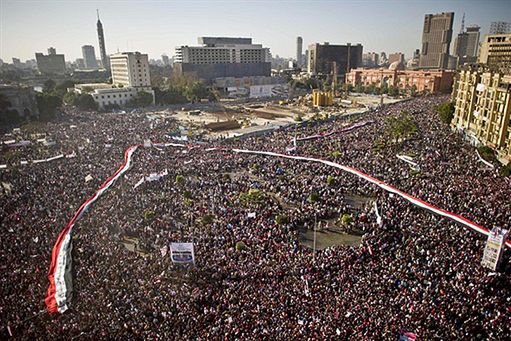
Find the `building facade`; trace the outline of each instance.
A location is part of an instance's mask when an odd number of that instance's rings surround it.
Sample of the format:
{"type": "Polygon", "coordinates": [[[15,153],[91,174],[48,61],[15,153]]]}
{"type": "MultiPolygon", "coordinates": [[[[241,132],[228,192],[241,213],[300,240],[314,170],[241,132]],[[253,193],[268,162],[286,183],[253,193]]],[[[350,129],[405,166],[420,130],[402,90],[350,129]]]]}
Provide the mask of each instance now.
{"type": "Polygon", "coordinates": [[[406,91],[414,88],[418,92],[441,93],[450,93],[452,88],[455,72],[447,70],[420,70],[376,69],[370,69],[358,68],[350,70],[352,71],[346,75],[346,83],[353,85],[351,86],[364,85],[362,86],[375,85],[380,88],[385,85],[399,88],[406,91]]]}
{"type": "Polygon", "coordinates": [[[404,64],[405,62],[405,58],[404,54],[400,52],[396,52],[396,53],[389,54],[388,61],[389,64],[391,64],[395,62],[402,63],[404,64]]]}
{"type": "Polygon", "coordinates": [[[174,64],[175,69],[179,74],[192,76],[209,81],[217,78],[232,77],[239,78],[253,76],[270,76],[271,72],[271,56],[268,48],[264,48],[259,44],[252,44],[252,38],[208,37],[199,37],[198,41],[201,46],[181,46],[176,49],[176,60],[174,64]]]}
{"type": "Polygon", "coordinates": [[[497,21],[495,22],[491,22],[489,33],[491,35],[503,34],[507,34],[511,33],[511,23],[509,22],[497,21]]]}
{"type": "MultiPolygon", "coordinates": [[[[132,87],[124,87],[120,88],[116,87],[112,87],[112,84],[102,83],[93,83],[89,84],[76,84],[74,90],[77,93],[86,93],[90,94],[98,105],[98,109],[104,109],[113,106],[117,106],[122,107],[127,105],[131,99],[137,96],[139,89],[132,87]]],[[[151,89],[151,94],[153,94],[153,102],[154,100],[154,93],[151,89]]]]}
{"type": "Polygon", "coordinates": [[[84,62],[84,67],[87,69],[97,69],[98,67],[97,61],[96,59],[94,47],[90,45],[86,45],[82,46],[82,54],[84,62]]]}
{"type": "Polygon", "coordinates": [[[458,65],[462,65],[466,63],[472,63],[476,62],[479,44],[480,34],[480,26],[468,26],[465,32],[459,33],[455,39],[454,44],[454,49],[453,53],[458,59],[458,65]]]}
{"type": "Polygon", "coordinates": [[[112,82],[114,85],[128,87],[134,87],[144,91],[151,90],[151,85],[149,69],[148,55],[137,52],[124,52],[111,55],[110,58],[110,66],[112,77],[112,82]]]}
{"type": "Polygon", "coordinates": [[[434,14],[429,14],[425,15],[423,30],[421,55],[419,62],[419,67],[423,69],[446,69],[448,64],[450,43],[451,43],[454,14],[452,11],[448,13],[434,14]]]}
{"type": "Polygon", "coordinates": [[[53,47],[48,49],[49,54],[45,55],[41,53],[36,53],[35,55],[37,63],[37,67],[40,73],[45,74],[64,74],[66,71],[66,67],[65,58],[63,54],[56,54],[56,51],[53,47]]]}
{"type": "Polygon", "coordinates": [[[368,52],[370,53],[363,53],[362,60],[362,65],[365,67],[375,67],[379,65],[379,57],[378,53],[372,52],[368,52]]]}
{"type": "Polygon", "coordinates": [[[331,75],[333,71],[333,65],[335,64],[338,77],[344,78],[347,73],[352,69],[362,66],[363,47],[361,44],[353,45],[349,43],[345,45],[330,45],[329,43],[319,44],[318,43],[309,45],[308,64],[308,74],[319,76],[331,75]]]}
{"type": "Polygon", "coordinates": [[[509,67],[511,64],[511,33],[509,34],[486,35],[481,45],[478,61],[479,63],[492,65],[503,66],[507,65],[509,67]]]}
{"type": "Polygon", "coordinates": [[[511,161],[511,74],[495,72],[484,66],[467,67],[459,72],[453,94],[453,98],[455,105],[454,117],[451,123],[452,128],[462,132],[474,145],[488,145],[497,151],[499,159],[507,164],[511,161]]]}
{"type": "Polygon", "coordinates": [[[302,37],[297,37],[296,46],[296,59],[297,67],[301,67],[302,65],[302,53],[303,41],[302,37]]]}

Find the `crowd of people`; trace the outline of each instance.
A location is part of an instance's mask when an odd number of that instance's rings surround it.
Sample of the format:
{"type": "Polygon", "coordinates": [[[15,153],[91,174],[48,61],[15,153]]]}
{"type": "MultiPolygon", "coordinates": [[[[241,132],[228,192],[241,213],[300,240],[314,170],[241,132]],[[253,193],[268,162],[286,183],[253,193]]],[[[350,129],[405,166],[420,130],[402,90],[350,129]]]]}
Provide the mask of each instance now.
{"type": "MultiPolygon", "coordinates": [[[[37,128],[57,143],[53,147],[35,143],[18,149],[5,148],[0,155],[0,163],[9,166],[0,172],[3,191],[0,200],[0,265],[3,275],[0,280],[0,337],[26,339],[284,339],[397,339],[405,332],[416,334],[419,339],[505,339],[511,337],[511,273],[509,249],[505,251],[500,269],[495,272],[480,266],[486,237],[450,220],[432,214],[357,177],[323,164],[235,152],[231,148],[284,153],[295,138],[344,128],[356,119],[340,119],[285,128],[268,135],[195,144],[196,148],[164,147],[142,147],[136,151],[132,168],[86,213],[73,230],[73,295],[68,311],[61,315],[48,315],[44,304],[51,250],[58,234],[79,206],[122,162],[125,148],[146,141],[169,142],[168,132],[177,129],[179,123],[169,119],[154,120],[143,113],[98,115],[70,111],[64,120],[37,128]],[[316,227],[316,221],[331,221],[348,213],[354,221],[338,227],[363,231],[360,245],[338,245],[315,251],[304,244],[299,231],[316,227]],[[171,242],[194,242],[195,265],[173,264],[166,249],[171,242]],[[348,196],[362,196],[375,203],[383,221],[378,224],[373,204],[355,208],[349,203],[348,196]],[[58,153],[77,156],[45,163],[20,165],[21,161],[53,156],[58,153]],[[168,170],[160,180],[136,185],[142,177],[168,170]],[[263,200],[242,200],[255,188],[263,200]],[[136,247],[126,248],[126,240],[136,240],[136,247]],[[223,150],[208,150],[215,145],[223,150]]],[[[439,96],[418,98],[378,108],[360,117],[374,122],[348,132],[297,143],[295,154],[328,160],[355,168],[448,211],[455,212],[487,228],[511,228],[510,209],[511,183],[479,160],[474,148],[439,120],[434,108],[447,98],[439,96]],[[418,128],[412,136],[398,142],[386,140],[386,117],[398,115],[403,109],[409,112],[418,128]],[[420,166],[413,169],[395,155],[407,155],[420,166]]],[[[8,138],[31,141],[33,132],[23,130],[8,138]]]]}

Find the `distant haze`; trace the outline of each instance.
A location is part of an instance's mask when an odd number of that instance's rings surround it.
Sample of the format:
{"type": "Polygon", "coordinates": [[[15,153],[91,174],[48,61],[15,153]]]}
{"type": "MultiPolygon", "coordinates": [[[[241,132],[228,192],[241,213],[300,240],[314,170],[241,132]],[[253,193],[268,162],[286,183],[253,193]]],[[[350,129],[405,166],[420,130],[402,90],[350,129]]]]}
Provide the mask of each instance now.
{"type": "Polygon", "coordinates": [[[108,1],[101,2],[87,1],[42,1],[0,0],[0,58],[11,64],[11,58],[34,59],[35,52],[45,52],[49,46],[55,47],[58,53],[64,53],[68,62],[81,57],[81,45],[93,45],[99,60],[99,51],[96,27],[96,8],[98,8],[104,28],[107,54],[118,51],[138,51],[149,54],[149,58],[160,59],[162,54],[174,55],[174,47],[182,45],[197,45],[197,36],[218,36],[251,37],[253,41],[269,48],[273,56],[296,57],[296,36],[302,36],[304,51],[309,44],[317,42],[344,43],[362,43],[365,52],[403,52],[408,59],[415,49],[420,49],[423,20],[425,13],[456,12],[452,38],[459,32],[462,15],[466,13],[465,25],[478,24],[481,28],[482,35],[487,34],[491,21],[509,21],[511,17],[511,1],[504,0],[456,1],[227,1],[108,1]]]}

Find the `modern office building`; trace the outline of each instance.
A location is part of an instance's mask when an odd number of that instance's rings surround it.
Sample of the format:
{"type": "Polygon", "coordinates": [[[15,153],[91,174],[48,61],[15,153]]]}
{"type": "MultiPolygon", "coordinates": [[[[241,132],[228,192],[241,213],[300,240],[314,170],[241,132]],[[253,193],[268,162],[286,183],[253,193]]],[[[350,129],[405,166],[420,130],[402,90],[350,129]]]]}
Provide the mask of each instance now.
{"type": "Polygon", "coordinates": [[[110,68],[112,76],[112,84],[104,83],[82,84],[75,85],[74,91],[78,93],[88,92],[89,91],[99,108],[103,109],[110,106],[124,106],[128,104],[130,100],[137,96],[139,92],[143,91],[152,95],[154,105],[154,92],[151,87],[148,58],[148,54],[142,54],[139,52],[124,52],[115,54],[110,56],[110,68]]]}
{"type": "Polygon", "coordinates": [[[94,47],[90,45],[86,45],[82,46],[82,54],[84,62],[84,67],[87,69],[96,69],[99,67],[98,66],[95,54],[94,47]]]}
{"type": "Polygon", "coordinates": [[[66,71],[66,67],[65,58],[63,54],[57,54],[55,48],[49,48],[48,51],[49,55],[45,55],[41,53],[36,53],[35,55],[37,63],[37,68],[41,74],[64,74],[66,71]]]}
{"type": "Polygon", "coordinates": [[[98,17],[97,24],[97,29],[99,46],[100,50],[100,54],[102,65],[103,68],[108,70],[110,65],[107,55],[106,51],[104,35],[103,27],[99,17],[99,11],[97,11],[97,19],[98,17]]]}
{"type": "Polygon", "coordinates": [[[402,90],[408,91],[414,88],[417,92],[440,93],[450,93],[452,88],[455,72],[448,70],[405,70],[401,67],[395,67],[404,63],[395,62],[387,69],[382,68],[378,69],[367,69],[361,68],[353,69],[346,75],[346,83],[350,84],[354,87],[360,85],[366,86],[371,85],[375,85],[379,87],[386,85],[396,87],[402,90]]]}
{"type": "Polygon", "coordinates": [[[454,44],[454,48],[453,55],[458,58],[458,65],[462,65],[466,63],[472,63],[476,62],[479,44],[480,34],[480,27],[475,25],[467,27],[465,31],[460,32],[455,39],[454,44]]]}
{"type": "Polygon", "coordinates": [[[498,21],[496,22],[492,22],[490,26],[489,34],[492,35],[503,34],[507,34],[511,33],[511,23],[509,22],[498,21]]]}
{"type": "Polygon", "coordinates": [[[160,57],[162,58],[162,62],[164,66],[168,66],[170,65],[170,61],[169,57],[165,54],[164,54],[160,57]]]}
{"type": "Polygon", "coordinates": [[[405,56],[404,54],[400,52],[396,52],[396,53],[389,54],[389,56],[388,60],[389,64],[391,64],[395,62],[402,63],[404,64],[405,60],[405,56]]]}
{"type": "Polygon", "coordinates": [[[353,45],[349,43],[345,45],[330,45],[329,43],[319,44],[317,43],[309,45],[308,66],[308,73],[312,75],[319,76],[331,75],[333,71],[333,65],[335,64],[338,77],[344,79],[345,75],[352,69],[362,66],[363,47],[361,44],[353,45]]]}
{"type": "Polygon", "coordinates": [[[419,67],[423,69],[443,69],[447,68],[449,60],[449,50],[452,37],[452,31],[454,15],[453,11],[448,13],[434,14],[429,14],[425,15],[423,30],[421,55],[419,62],[419,67]]]}
{"type": "Polygon", "coordinates": [[[503,66],[511,66],[511,33],[507,34],[486,35],[482,41],[479,55],[478,62],[484,64],[503,66]]]}
{"type": "Polygon", "coordinates": [[[486,145],[496,150],[499,158],[504,163],[511,163],[511,74],[493,71],[487,66],[480,65],[476,66],[465,66],[458,74],[453,93],[453,98],[455,105],[454,117],[451,123],[453,128],[463,133],[467,139],[476,145],[486,145]]]}
{"type": "Polygon", "coordinates": [[[268,48],[264,48],[261,44],[252,44],[252,38],[208,37],[198,37],[198,43],[202,46],[183,46],[176,48],[176,59],[174,67],[178,74],[193,76],[210,82],[217,78],[231,77],[240,78],[254,76],[270,76],[271,72],[271,56],[268,48]]]}
{"type": "Polygon", "coordinates": [[[378,53],[372,52],[368,52],[370,53],[363,53],[362,59],[362,63],[364,67],[375,67],[379,65],[379,57],[378,53]]]}
{"type": "Polygon", "coordinates": [[[124,52],[111,55],[110,58],[110,66],[112,77],[112,83],[118,86],[139,88],[141,90],[151,90],[151,85],[149,69],[148,55],[137,52],[124,52]]]}
{"type": "Polygon", "coordinates": [[[301,67],[302,65],[302,54],[303,40],[301,36],[297,37],[296,46],[296,59],[297,67],[301,67]]]}

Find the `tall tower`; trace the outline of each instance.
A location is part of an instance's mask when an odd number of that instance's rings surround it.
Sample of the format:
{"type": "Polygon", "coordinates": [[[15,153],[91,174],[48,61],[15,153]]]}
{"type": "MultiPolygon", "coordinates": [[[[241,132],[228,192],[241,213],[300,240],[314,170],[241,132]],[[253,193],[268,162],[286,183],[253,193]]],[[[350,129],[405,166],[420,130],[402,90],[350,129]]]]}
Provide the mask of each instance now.
{"type": "Polygon", "coordinates": [[[108,70],[110,69],[110,66],[108,62],[105,45],[104,36],[102,24],[99,18],[99,10],[97,10],[97,18],[98,16],[97,27],[98,37],[100,52],[101,60],[104,68],[108,70]]]}
{"type": "Polygon", "coordinates": [[[432,14],[425,15],[422,40],[422,46],[419,64],[419,68],[426,69],[445,69],[448,67],[449,55],[449,49],[452,37],[452,30],[454,15],[453,11],[448,13],[432,14]]]}
{"type": "Polygon", "coordinates": [[[301,36],[297,37],[296,48],[296,57],[297,67],[301,67],[302,65],[302,50],[303,40],[301,36]]]}

